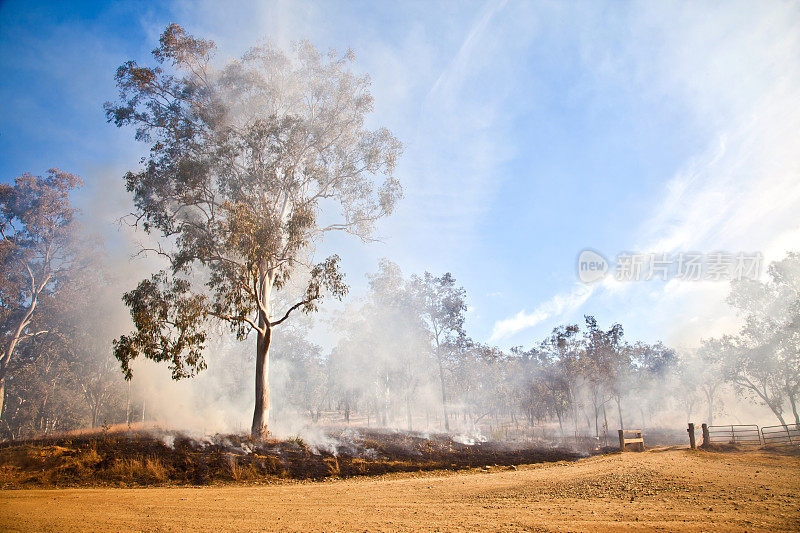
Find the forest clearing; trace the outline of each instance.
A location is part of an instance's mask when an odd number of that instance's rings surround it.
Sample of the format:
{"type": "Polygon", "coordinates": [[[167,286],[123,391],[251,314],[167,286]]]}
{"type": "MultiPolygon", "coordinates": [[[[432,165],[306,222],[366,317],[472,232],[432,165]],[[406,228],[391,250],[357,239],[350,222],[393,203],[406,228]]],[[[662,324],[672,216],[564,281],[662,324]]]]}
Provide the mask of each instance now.
{"type": "Polygon", "coordinates": [[[800,490],[800,458],[765,450],[717,452],[691,451],[677,446],[636,453],[609,454],[570,462],[546,463],[516,467],[493,467],[456,472],[407,473],[321,482],[282,482],[258,486],[226,486],[147,488],[138,489],[88,488],[53,490],[7,490],[0,492],[0,530],[9,531],[145,530],[150,531],[200,530],[363,531],[415,530],[560,531],[796,531],[800,526],[797,495],[800,490]]]}

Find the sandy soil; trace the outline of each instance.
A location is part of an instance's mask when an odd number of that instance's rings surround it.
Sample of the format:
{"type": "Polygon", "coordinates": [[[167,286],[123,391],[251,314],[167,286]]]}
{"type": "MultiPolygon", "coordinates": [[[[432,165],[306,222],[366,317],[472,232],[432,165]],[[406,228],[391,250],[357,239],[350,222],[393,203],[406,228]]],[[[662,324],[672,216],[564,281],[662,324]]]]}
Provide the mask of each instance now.
{"type": "Polygon", "coordinates": [[[146,530],[151,531],[201,530],[364,531],[422,530],[561,531],[667,530],[800,531],[800,458],[762,452],[710,452],[669,449],[593,457],[576,463],[555,463],[517,467],[500,467],[460,472],[438,472],[315,482],[299,482],[261,486],[224,486],[178,488],[21,490],[0,492],[0,531],[146,530]]]}

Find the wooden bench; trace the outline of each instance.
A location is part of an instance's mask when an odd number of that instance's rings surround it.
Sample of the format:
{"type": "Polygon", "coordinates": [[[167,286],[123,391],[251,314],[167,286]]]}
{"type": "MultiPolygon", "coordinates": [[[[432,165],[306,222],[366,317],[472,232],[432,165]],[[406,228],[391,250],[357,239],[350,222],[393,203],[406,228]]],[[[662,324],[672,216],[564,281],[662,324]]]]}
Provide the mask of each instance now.
{"type": "Polygon", "coordinates": [[[627,443],[636,445],[637,451],[644,451],[644,442],[642,430],[618,430],[620,446],[620,451],[625,451],[627,443]]]}

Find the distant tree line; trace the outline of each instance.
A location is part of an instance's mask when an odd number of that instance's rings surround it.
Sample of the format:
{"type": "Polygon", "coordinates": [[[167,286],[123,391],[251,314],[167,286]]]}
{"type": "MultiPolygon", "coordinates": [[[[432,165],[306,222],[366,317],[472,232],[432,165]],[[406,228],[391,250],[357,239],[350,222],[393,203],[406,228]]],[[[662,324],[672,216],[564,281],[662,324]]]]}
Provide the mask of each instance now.
{"type": "MultiPolygon", "coordinates": [[[[359,422],[400,428],[475,431],[481,425],[554,426],[561,435],[603,435],[610,428],[661,426],[665,415],[683,413],[688,422],[698,417],[710,423],[726,410],[722,400],[732,392],[771,409],[780,423],[799,422],[797,413],[799,304],[800,255],[792,254],[770,266],[768,282],[736,282],[732,286],[729,302],[742,312],[745,324],[740,334],[704,340],[696,350],[679,353],[659,342],[628,341],[618,322],[604,330],[594,316],[585,316],[582,324],[568,324],[554,328],[550,335],[531,346],[504,350],[471,340],[465,331],[466,293],[449,274],[404,277],[397,264],[382,259],[378,272],[369,276],[369,292],[362,302],[343,311],[332,325],[341,335],[339,342],[326,357],[320,347],[309,344],[303,350],[299,338],[292,341],[291,358],[299,373],[287,382],[287,398],[316,421],[324,409],[337,410],[346,423],[358,415],[359,422]]],[[[288,336],[303,336],[302,330],[293,330],[288,336]]],[[[275,358],[285,357],[280,349],[275,358]]]]}

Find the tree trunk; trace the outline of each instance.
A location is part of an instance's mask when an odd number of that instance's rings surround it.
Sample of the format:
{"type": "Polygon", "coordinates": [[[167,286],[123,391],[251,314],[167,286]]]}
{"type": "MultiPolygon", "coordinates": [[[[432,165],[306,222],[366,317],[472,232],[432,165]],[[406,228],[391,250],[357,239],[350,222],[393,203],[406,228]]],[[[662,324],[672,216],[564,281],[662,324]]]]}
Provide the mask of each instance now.
{"type": "Polygon", "coordinates": [[[797,425],[800,426],[800,416],[798,412],[797,404],[794,393],[789,392],[788,395],[795,419],[797,425]]]}
{"type": "Polygon", "coordinates": [[[4,420],[3,419],[3,413],[5,393],[5,376],[1,376],[3,377],[0,377],[0,421],[4,420]]]}
{"type": "Polygon", "coordinates": [[[621,408],[621,400],[619,396],[616,396],[615,399],[618,409],[619,420],[620,426],[619,430],[620,429],[624,430],[623,416],[621,408]]]}
{"type": "Polygon", "coordinates": [[[252,425],[251,430],[251,438],[258,440],[264,438],[268,434],[267,427],[269,419],[270,404],[269,385],[269,350],[271,339],[271,330],[268,326],[264,335],[259,333],[257,339],[256,369],[255,382],[255,405],[252,425]]]}
{"type": "Polygon", "coordinates": [[[786,387],[786,391],[792,410],[797,425],[800,426],[800,416],[798,412],[796,397],[795,393],[796,389],[791,386],[789,382],[788,372],[785,379],[786,387]]]}
{"type": "MultiPolygon", "coordinates": [[[[32,294],[30,304],[24,316],[18,323],[12,332],[4,351],[0,352],[0,421],[2,421],[2,415],[5,391],[5,380],[7,372],[11,359],[14,355],[16,348],[25,329],[30,323],[38,302],[39,291],[34,290],[32,294]]],[[[49,275],[45,279],[45,284],[49,281],[49,275]]],[[[44,288],[44,284],[40,287],[44,288]]],[[[32,284],[34,279],[31,279],[32,284]]]]}
{"type": "Polygon", "coordinates": [[[577,438],[578,432],[579,434],[578,424],[579,424],[577,412],[573,409],[573,417],[574,433],[577,438]]]}
{"type": "Polygon", "coordinates": [[[708,425],[713,425],[713,411],[714,395],[714,391],[706,388],[705,393],[707,401],[707,410],[708,408],[707,415],[708,425]]]}
{"type": "Polygon", "coordinates": [[[376,426],[380,426],[381,424],[379,405],[377,387],[377,381],[376,383],[376,389],[373,395],[373,411],[375,415],[375,420],[376,426]]]}
{"type": "Polygon", "coordinates": [[[131,383],[129,380],[127,383],[127,389],[126,412],[126,423],[129,427],[131,423],[131,398],[130,393],[131,387],[131,383]]]}
{"type": "Polygon", "coordinates": [[[447,406],[447,401],[446,388],[441,351],[437,340],[437,357],[438,365],[441,387],[441,391],[443,411],[445,431],[449,431],[449,426],[447,406]]]}
{"type": "Polygon", "coordinates": [[[406,398],[406,411],[408,431],[410,432],[413,430],[412,423],[411,395],[407,393],[406,398]]]}
{"type": "Polygon", "coordinates": [[[382,408],[383,416],[382,421],[384,426],[388,426],[390,419],[393,423],[395,419],[393,407],[391,404],[391,393],[389,381],[388,369],[383,377],[382,390],[383,395],[382,408]]]}
{"type": "Polygon", "coordinates": [[[781,425],[787,425],[782,415],[782,400],[778,397],[775,402],[770,400],[767,388],[766,379],[761,384],[763,391],[751,383],[750,388],[755,391],[772,411],[779,420],[781,425]]]}

